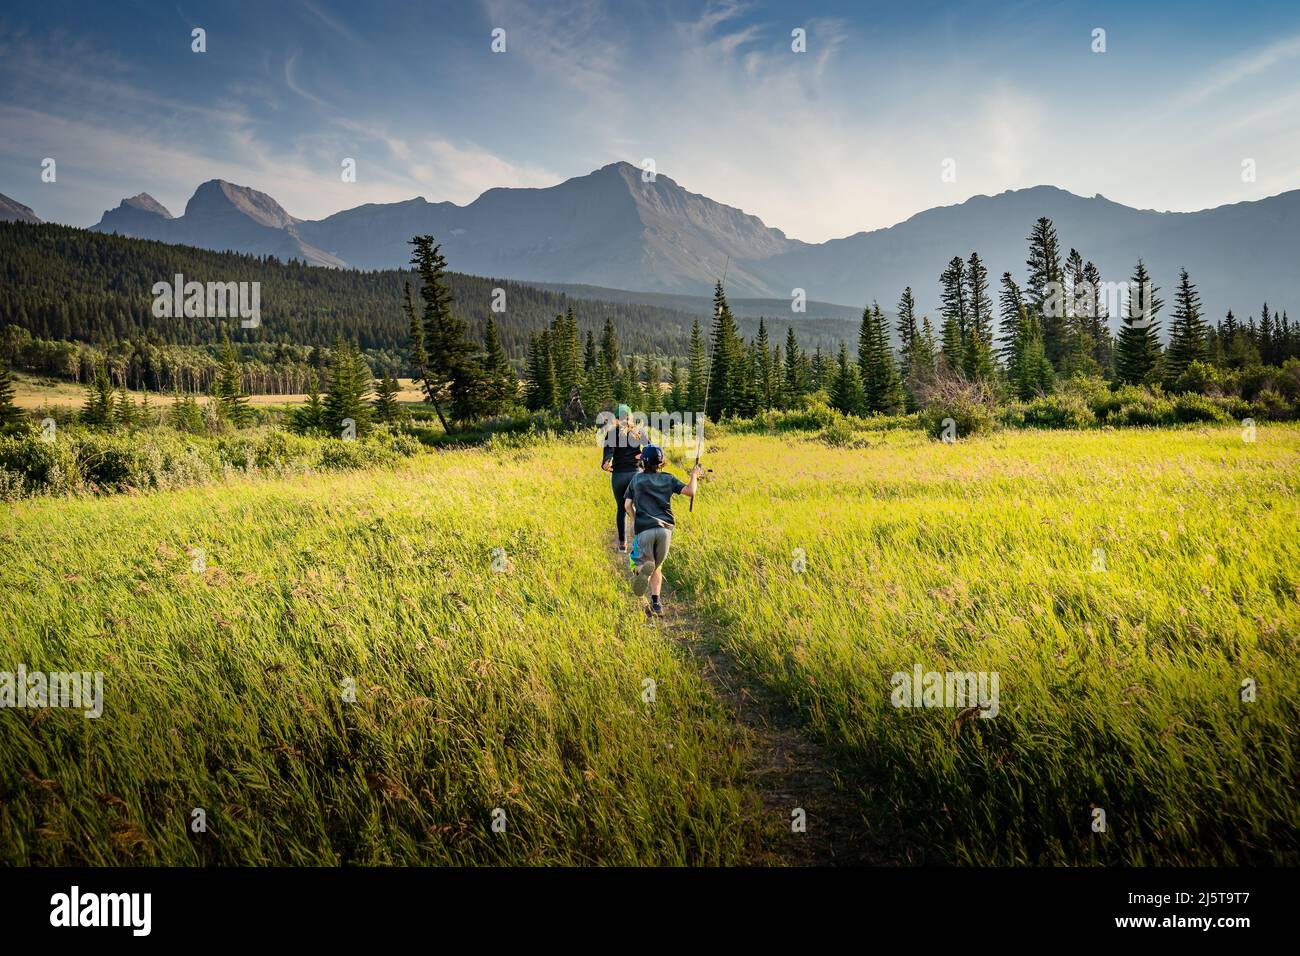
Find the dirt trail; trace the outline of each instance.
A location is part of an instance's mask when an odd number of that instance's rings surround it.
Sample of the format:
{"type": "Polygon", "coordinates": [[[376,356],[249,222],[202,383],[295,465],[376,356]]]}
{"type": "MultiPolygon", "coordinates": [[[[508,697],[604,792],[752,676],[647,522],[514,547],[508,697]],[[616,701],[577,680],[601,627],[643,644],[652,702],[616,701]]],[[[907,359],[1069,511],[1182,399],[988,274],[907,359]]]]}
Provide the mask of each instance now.
{"type": "MultiPolygon", "coordinates": [[[[721,703],[728,709],[748,747],[748,778],[760,796],[764,812],[764,845],[755,849],[754,864],[810,866],[857,865],[888,865],[901,863],[897,832],[872,825],[865,818],[860,786],[843,776],[825,747],[804,732],[798,716],[778,694],[746,675],[722,645],[721,635],[665,579],[663,592],[664,616],[647,620],[691,657],[721,703]],[[801,807],[806,813],[806,832],[792,832],[792,811],[801,807]]],[[[627,556],[615,553],[617,570],[626,579],[627,556]]]]}

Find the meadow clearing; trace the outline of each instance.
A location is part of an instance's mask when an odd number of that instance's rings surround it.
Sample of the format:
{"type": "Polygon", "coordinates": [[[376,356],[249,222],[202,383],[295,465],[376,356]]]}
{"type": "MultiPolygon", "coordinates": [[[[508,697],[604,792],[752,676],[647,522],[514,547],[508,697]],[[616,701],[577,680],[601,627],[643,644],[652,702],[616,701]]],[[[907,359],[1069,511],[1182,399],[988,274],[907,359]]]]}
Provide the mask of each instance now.
{"type": "MultiPolygon", "coordinates": [[[[30,669],[104,671],[105,715],[91,720],[72,710],[0,711],[0,859],[9,864],[517,863],[723,864],[782,861],[791,818],[764,805],[750,740],[696,663],[666,630],[645,623],[609,552],[612,499],[593,442],[576,439],[432,452],[395,466],[339,475],[249,479],[143,495],[30,500],[2,506],[0,652],[30,669]],[[192,832],[193,809],[206,811],[207,833],[192,832]]],[[[813,434],[715,434],[708,442],[709,476],[692,515],[682,505],[668,573],[671,603],[751,678],[783,699],[841,769],[852,828],[895,834],[886,862],[1019,863],[1233,863],[1300,860],[1300,677],[1300,427],[1267,424],[1250,444],[1236,427],[1075,432],[1009,431],[947,445],[912,431],[862,432],[849,447],[830,447],[813,434]],[[998,716],[891,704],[891,675],[916,668],[997,673],[998,716]]]]}

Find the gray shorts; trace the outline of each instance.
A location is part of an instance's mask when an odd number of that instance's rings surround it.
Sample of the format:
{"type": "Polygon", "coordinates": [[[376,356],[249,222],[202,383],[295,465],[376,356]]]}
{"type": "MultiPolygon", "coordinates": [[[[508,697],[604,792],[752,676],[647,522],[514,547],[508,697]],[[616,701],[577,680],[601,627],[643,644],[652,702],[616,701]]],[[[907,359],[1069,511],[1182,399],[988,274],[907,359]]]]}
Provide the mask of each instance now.
{"type": "Polygon", "coordinates": [[[669,553],[672,534],[672,530],[665,528],[652,528],[639,533],[636,537],[638,553],[638,566],[652,560],[657,567],[662,565],[669,553]]]}

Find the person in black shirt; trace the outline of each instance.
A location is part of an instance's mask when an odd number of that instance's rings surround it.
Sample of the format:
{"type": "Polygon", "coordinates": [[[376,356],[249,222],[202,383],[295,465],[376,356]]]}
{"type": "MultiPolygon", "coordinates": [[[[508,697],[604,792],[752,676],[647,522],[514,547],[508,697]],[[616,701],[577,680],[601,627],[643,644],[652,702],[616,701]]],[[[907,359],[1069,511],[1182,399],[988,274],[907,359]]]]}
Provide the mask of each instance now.
{"type": "Polygon", "coordinates": [[[612,491],[616,502],[616,524],[618,535],[618,552],[627,554],[628,546],[625,530],[624,498],[628,484],[638,471],[640,451],[644,441],[644,436],[640,429],[631,419],[631,410],[626,404],[620,404],[616,411],[616,420],[608,426],[603,437],[603,449],[602,468],[611,474],[612,491]]]}
{"type": "Polygon", "coordinates": [[[662,615],[661,593],[662,583],[662,568],[670,549],[672,533],[675,523],[671,501],[673,494],[694,497],[701,468],[698,464],[692,469],[689,482],[684,483],[670,473],[662,471],[664,456],[662,449],[652,444],[645,444],[641,450],[642,472],[632,478],[625,493],[626,512],[633,517],[638,559],[631,572],[633,592],[639,596],[650,593],[649,614],[662,615]]]}

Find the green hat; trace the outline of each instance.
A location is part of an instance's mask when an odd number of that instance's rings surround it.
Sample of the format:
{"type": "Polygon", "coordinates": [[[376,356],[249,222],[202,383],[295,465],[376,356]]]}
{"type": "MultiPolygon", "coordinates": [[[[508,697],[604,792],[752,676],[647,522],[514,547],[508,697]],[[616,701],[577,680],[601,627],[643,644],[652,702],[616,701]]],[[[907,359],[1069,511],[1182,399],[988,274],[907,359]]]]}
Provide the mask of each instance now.
{"type": "Polygon", "coordinates": [[[630,407],[626,404],[619,404],[616,409],[616,417],[622,419],[620,418],[630,417],[631,413],[630,407]]]}

